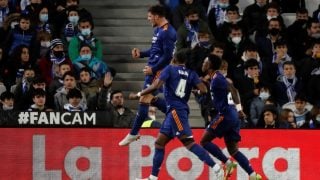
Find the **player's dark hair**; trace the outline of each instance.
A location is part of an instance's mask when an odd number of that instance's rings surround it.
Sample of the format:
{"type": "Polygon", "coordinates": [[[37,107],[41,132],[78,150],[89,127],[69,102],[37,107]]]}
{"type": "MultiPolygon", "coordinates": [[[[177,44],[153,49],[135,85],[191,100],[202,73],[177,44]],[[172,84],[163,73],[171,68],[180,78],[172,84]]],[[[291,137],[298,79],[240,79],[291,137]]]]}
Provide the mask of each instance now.
{"type": "Polygon", "coordinates": [[[210,66],[211,69],[216,70],[220,69],[220,67],[222,62],[221,58],[215,55],[211,54],[208,56],[208,60],[209,60],[211,65],[210,66]]]}
{"type": "Polygon", "coordinates": [[[188,57],[192,54],[191,53],[190,49],[186,48],[184,48],[180,50],[175,53],[174,56],[175,62],[182,64],[183,64],[187,61],[188,57]]]}
{"type": "Polygon", "coordinates": [[[155,6],[151,6],[148,10],[148,12],[149,12],[153,15],[157,15],[161,17],[165,17],[166,13],[166,11],[164,7],[160,5],[153,5],[155,6]]]}

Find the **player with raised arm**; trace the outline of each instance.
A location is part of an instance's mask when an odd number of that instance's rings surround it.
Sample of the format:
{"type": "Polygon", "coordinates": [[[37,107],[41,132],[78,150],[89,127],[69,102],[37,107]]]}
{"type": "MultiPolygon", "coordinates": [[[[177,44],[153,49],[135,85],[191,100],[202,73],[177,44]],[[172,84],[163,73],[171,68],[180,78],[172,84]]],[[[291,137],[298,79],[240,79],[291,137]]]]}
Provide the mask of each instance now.
{"type": "MultiPolygon", "coordinates": [[[[172,56],[176,39],[176,32],[174,28],[170,25],[165,17],[165,7],[158,5],[156,5],[149,8],[148,13],[148,19],[154,28],[155,27],[152,39],[152,43],[150,49],[145,51],[141,51],[135,47],[132,51],[132,58],[138,58],[149,57],[147,66],[143,70],[145,76],[145,80],[143,88],[144,89],[151,85],[154,80],[158,77],[162,69],[166,67],[170,63],[172,56]]],[[[138,133],[143,123],[147,118],[148,114],[149,102],[142,101],[146,98],[141,97],[140,100],[139,108],[132,128],[129,134],[121,141],[119,143],[120,146],[125,146],[138,139],[139,137],[138,133]]],[[[156,107],[163,112],[167,111],[166,110],[166,105],[165,100],[158,98],[152,100],[152,105],[156,107]]],[[[140,97],[141,93],[140,92],[135,95],[132,95],[131,98],[140,97]]]]}
{"type": "Polygon", "coordinates": [[[211,80],[210,89],[213,104],[217,112],[217,116],[212,119],[205,132],[201,140],[201,145],[210,153],[221,161],[226,164],[226,176],[230,176],[231,173],[235,165],[231,160],[226,157],[218,146],[211,141],[214,139],[223,137],[228,151],[229,153],[249,175],[250,180],[258,180],[262,179],[260,175],[255,172],[252,168],[248,160],[238,149],[238,142],[242,139],[239,133],[240,129],[240,120],[236,108],[234,104],[229,105],[228,100],[229,89],[227,80],[219,70],[221,63],[221,59],[214,55],[209,55],[205,60],[202,67],[203,72],[205,72],[211,76],[211,80]]]}
{"type": "Polygon", "coordinates": [[[164,159],[165,145],[176,136],[186,148],[197,156],[201,160],[211,167],[212,167],[218,179],[223,179],[224,172],[221,166],[215,163],[206,151],[199,145],[194,142],[192,132],[188,120],[189,108],[187,103],[189,99],[192,88],[195,87],[202,93],[207,93],[207,88],[201,81],[195,71],[185,68],[185,61],[187,58],[187,52],[183,49],[178,51],[172,63],[165,68],[161,73],[160,77],[149,87],[141,92],[141,96],[155,91],[164,85],[165,85],[165,89],[164,93],[167,104],[167,111],[165,119],[160,129],[160,132],[155,143],[155,152],[153,160],[152,174],[146,179],[153,180],[158,179],[159,170],[164,159]]]}

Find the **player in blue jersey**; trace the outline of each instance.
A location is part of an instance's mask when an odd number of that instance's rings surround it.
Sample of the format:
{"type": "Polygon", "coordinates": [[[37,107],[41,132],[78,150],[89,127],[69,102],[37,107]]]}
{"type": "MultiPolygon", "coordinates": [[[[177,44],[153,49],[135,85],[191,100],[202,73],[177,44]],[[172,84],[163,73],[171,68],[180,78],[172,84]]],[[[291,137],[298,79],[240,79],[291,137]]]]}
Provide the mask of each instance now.
{"type": "Polygon", "coordinates": [[[238,142],[242,139],[239,133],[240,129],[240,120],[235,105],[228,103],[228,96],[229,92],[228,83],[226,79],[220,71],[218,70],[221,64],[221,59],[214,55],[210,55],[205,60],[202,67],[203,72],[208,73],[211,77],[210,91],[214,107],[217,112],[217,116],[212,119],[205,132],[201,140],[201,145],[210,153],[221,161],[226,164],[226,176],[230,176],[235,164],[223,154],[220,148],[215,144],[211,141],[216,138],[222,138],[223,136],[228,151],[229,153],[249,175],[250,180],[258,180],[262,177],[254,171],[251,166],[248,160],[238,149],[238,142]]]}
{"type": "MultiPolygon", "coordinates": [[[[165,8],[159,5],[156,5],[149,8],[148,13],[148,19],[154,28],[155,27],[152,39],[152,43],[151,48],[145,51],[141,51],[135,47],[132,51],[132,58],[138,58],[149,57],[147,65],[143,70],[145,76],[145,80],[143,88],[144,89],[152,84],[152,83],[159,75],[162,69],[166,67],[171,61],[175,43],[176,39],[176,32],[174,28],[169,24],[165,17],[165,8]]],[[[140,103],[137,115],[134,121],[133,127],[130,132],[119,144],[121,146],[125,146],[138,139],[139,137],[138,133],[143,123],[148,116],[148,111],[149,105],[147,104],[140,103]]],[[[166,104],[163,99],[157,98],[151,104],[156,107],[164,113],[166,109],[166,104]]],[[[136,94],[139,98],[140,93],[136,94]]]]}
{"type": "Polygon", "coordinates": [[[163,83],[165,85],[164,94],[167,104],[167,108],[166,117],[160,129],[160,132],[155,143],[155,152],[153,160],[152,174],[146,179],[157,180],[159,171],[164,158],[164,151],[166,144],[175,137],[177,137],[185,147],[199,157],[199,159],[203,161],[211,167],[212,167],[218,178],[219,179],[223,178],[223,171],[222,167],[214,162],[206,151],[199,145],[195,143],[188,120],[189,108],[187,103],[189,99],[192,88],[195,87],[202,93],[207,93],[207,88],[201,81],[195,71],[185,68],[185,62],[187,55],[186,50],[182,49],[176,53],[175,57],[173,60],[172,64],[168,65],[161,73],[160,77],[150,86],[142,91],[140,95],[151,93],[162,87],[163,83]]]}

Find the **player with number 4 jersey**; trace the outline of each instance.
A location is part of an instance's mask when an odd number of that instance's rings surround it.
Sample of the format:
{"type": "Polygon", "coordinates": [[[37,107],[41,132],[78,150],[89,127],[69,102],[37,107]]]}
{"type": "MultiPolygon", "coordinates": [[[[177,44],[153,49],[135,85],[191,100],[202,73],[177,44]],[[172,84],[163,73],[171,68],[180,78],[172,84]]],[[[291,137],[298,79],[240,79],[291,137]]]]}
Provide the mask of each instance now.
{"type": "Polygon", "coordinates": [[[160,132],[155,143],[155,152],[153,160],[152,174],[146,179],[157,180],[160,168],[164,158],[164,149],[167,143],[174,138],[177,137],[186,148],[193,153],[198,156],[199,159],[203,161],[211,167],[213,167],[214,172],[216,172],[218,179],[223,178],[223,170],[220,165],[215,163],[206,151],[199,145],[195,143],[188,120],[189,108],[187,103],[191,93],[192,88],[195,87],[200,90],[201,93],[207,93],[207,88],[201,81],[195,71],[185,68],[185,61],[187,58],[187,50],[179,50],[175,56],[173,62],[162,71],[159,78],[149,87],[140,93],[143,95],[150,93],[165,85],[164,95],[167,103],[167,108],[166,117],[160,129],[160,132]]]}

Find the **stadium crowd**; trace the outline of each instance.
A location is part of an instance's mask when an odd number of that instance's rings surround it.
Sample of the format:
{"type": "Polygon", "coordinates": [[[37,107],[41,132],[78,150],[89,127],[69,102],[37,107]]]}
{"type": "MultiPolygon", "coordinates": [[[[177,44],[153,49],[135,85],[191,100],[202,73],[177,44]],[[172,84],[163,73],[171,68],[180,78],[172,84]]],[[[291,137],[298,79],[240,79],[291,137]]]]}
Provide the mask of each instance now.
{"type": "MultiPolygon", "coordinates": [[[[235,88],[242,102],[236,104],[231,94],[229,101],[238,107],[243,128],[320,128],[320,7],[310,16],[304,0],[274,0],[270,2],[266,0],[258,0],[244,8],[242,13],[237,5],[238,0],[185,0],[167,1],[162,0],[158,2],[167,8],[167,18],[176,30],[177,36],[175,51],[185,48],[190,48],[187,66],[195,71],[209,87],[210,81],[202,72],[202,65],[205,58],[210,54],[216,55],[224,60],[220,70],[235,88]],[[286,27],[282,13],[296,13],[296,20],[286,27]]],[[[113,115],[113,127],[131,127],[135,116],[132,110],[124,106],[124,99],[123,92],[112,89],[112,81],[117,72],[103,60],[103,48],[100,40],[93,34],[94,20],[90,12],[84,8],[79,8],[79,0],[0,0],[0,89],[1,111],[105,111],[110,111],[113,115]]],[[[203,119],[207,125],[216,112],[211,104],[210,94],[200,96],[194,93],[200,106],[203,119]]],[[[148,119],[156,119],[151,114],[148,119]]],[[[7,123],[1,121],[0,125],[7,123]]]]}

